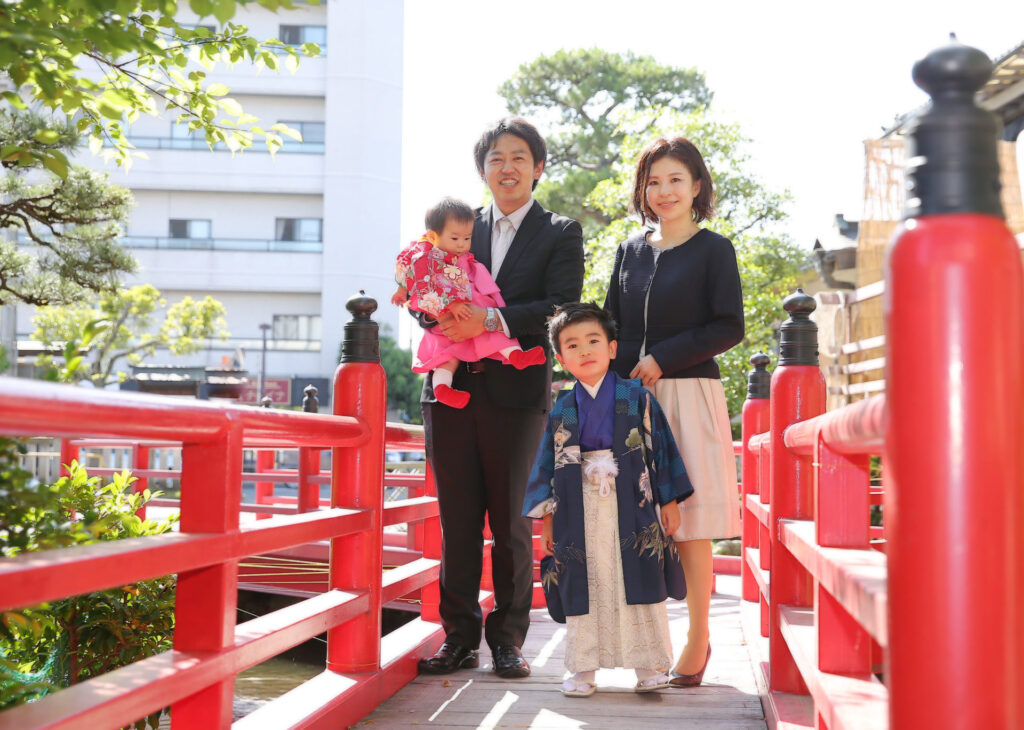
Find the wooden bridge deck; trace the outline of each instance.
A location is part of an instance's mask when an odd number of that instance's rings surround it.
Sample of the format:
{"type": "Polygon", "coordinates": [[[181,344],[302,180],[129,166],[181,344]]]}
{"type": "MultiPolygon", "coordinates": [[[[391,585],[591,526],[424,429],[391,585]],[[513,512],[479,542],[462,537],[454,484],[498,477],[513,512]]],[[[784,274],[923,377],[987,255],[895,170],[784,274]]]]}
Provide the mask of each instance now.
{"type": "MultiPolygon", "coordinates": [[[[551,621],[544,609],[534,610],[524,653],[532,665],[532,676],[524,680],[501,680],[492,673],[489,653],[482,651],[480,669],[462,671],[446,676],[419,676],[357,726],[365,730],[398,730],[410,727],[457,728],[529,728],[539,730],[657,728],[716,730],[763,730],[766,726],[758,693],[751,656],[741,628],[738,576],[719,576],[711,607],[712,658],[702,687],[688,690],[673,689],[643,695],[634,693],[635,675],[631,670],[600,670],[597,675],[598,693],[588,698],[565,698],[558,689],[563,677],[564,626],[551,621]]],[[[687,625],[685,603],[669,601],[669,616],[674,648],[679,649],[684,643],[687,625]]]]}

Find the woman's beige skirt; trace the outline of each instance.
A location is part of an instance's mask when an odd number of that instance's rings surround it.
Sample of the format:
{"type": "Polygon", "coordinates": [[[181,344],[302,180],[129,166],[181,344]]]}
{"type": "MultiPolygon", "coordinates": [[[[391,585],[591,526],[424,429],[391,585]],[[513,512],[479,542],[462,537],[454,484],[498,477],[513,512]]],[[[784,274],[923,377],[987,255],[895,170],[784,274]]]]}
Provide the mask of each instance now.
{"type": "Polygon", "coordinates": [[[680,504],[681,524],[673,536],[676,541],[730,538],[741,534],[739,494],[728,411],[721,380],[705,378],[662,378],[655,383],[652,391],[662,408],[675,438],[695,493],[680,504]]]}
{"type": "MultiPolygon", "coordinates": [[[[601,667],[664,670],[672,663],[672,649],[665,603],[629,605],[626,601],[618,528],[617,505],[614,474],[602,479],[600,475],[594,474],[590,479],[584,478],[583,485],[584,523],[589,611],[587,615],[567,616],[566,669],[572,673],[596,670],[601,667]]],[[[591,470],[587,468],[592,459],[603,457],[614,465],[610,451],[583,452],[584,475],[591,470]]]]}

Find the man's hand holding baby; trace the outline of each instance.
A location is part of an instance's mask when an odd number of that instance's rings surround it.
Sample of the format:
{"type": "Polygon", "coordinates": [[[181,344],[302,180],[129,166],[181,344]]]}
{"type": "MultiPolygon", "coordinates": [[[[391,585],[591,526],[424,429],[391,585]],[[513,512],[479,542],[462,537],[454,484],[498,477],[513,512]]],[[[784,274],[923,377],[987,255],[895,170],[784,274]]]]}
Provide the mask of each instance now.
{"type": "Polygon", "coordinates": [[[470,312],[470,316],[464,320],[460,320],[448,311],[442,314],[437,323],[443,334],[454,342],[460,342],[477,336],[485,331],[484,322],[486,315],[486,309],[472,304],[466,304],[470,312]]]}

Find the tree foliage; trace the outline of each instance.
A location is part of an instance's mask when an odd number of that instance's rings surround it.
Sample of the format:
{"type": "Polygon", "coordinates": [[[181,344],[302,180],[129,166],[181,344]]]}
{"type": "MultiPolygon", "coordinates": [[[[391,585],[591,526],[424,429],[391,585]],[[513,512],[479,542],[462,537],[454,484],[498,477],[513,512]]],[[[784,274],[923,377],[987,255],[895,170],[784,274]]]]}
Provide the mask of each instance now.
{"type": "Polygon", "coordinates": [[[104,293],[93,303],[81,303],[69,306],[40,308],[32,321],[36,328],[31,337],[50,349],[63,352],[58,358],[44,352],[37,363],[50,369],[50,378],[62,382],[76,383],[87,380],[100,387],[125,380],[128,374],[119,369],[122,359],[134,365],[153,355],[158,348],[168,349],[173,355],[191,354],[202,350],[210,339],[227,337],[224,306],[209,296],[198,302],[188,296],[164,310],[166,302],[155,287],[147,284],[134,286],[126,290],[104,293]],[[162,319],[157,327],[157,319],[162,313],[162,319]]]}
{"type": "Polygon", "coordinates": [[[604,302],[617,245],[639,230],[639,223],[627,213],[636,162],[642,149],[656,137],[685,136],[701,150],[714,181],[717,204],[715,218],[704,225],[731,239],[736,250],[743,288],[746,335],[742,343],[718,358],[731,415],[740,413],[745,395],[749,357],[758,351],[771,352],[774,348],[773,326],[782,319],[781,300],[793,290],[798,272],[808,256],[782,232],[788,193],[774,192],[749,171],[749,156],[743,149],[747,141],[736,124],[724,122],[702,110],[686,113],[672,109],[654,108],[625,116],[620,122],[619,130],[623,137],[620,159],[614,164],[612,176],[598,184],[586,201],[607,215],[611,223],[587,244],[587,268],[583,299],[604,302]]]}
{"type": "Polygon", "coordinates": [[[80,300],[94,292],[113,289],[120,275],[136,270],[135,260],[118,242],[122,227],[126,224],[133,201],[129,191],[108,181],[107,175],[78,165],[68,167],[51,153],[70,153],[80,137],[70,123],[30,112],[0,109],[0,148],[18,147],[27,153],[16,162],[4,162],[4,173],[0,181],[0,230],[12,231],[23,243],[0,237],[0,304],[19,302],[40,306],[68,304],[80,300]]]}
{"type": "MultiPolygon", "coordinates": [[[[168,576],[0,613],[0,709],[13,706],[110,671],[172,648],[175,576],[168,576]]],[[[141,519],[135,513],[159,492],[134,492],[135,479],[126,472],[114,475],[109,483],[90,476],[77,461],[67,465],[69,474],[51,485],[41,485],[16,463],[24,447],[8,438],[0,440],[0,536],[0,555],[6,558],[25,553],[99,542],[167,533],[178,519],[175,514],[163,520],[141,519]]],[[[153,729],[158,726],[160,712],[147,719],[153,729]]]]}
{"type": "Polygon", "coordinates": [[[612,174],[613,167],[620,157],[624,134],[618,123],[623,114],[658,107],[680,111],[689,111],[709,104],[713,96],[700,71],[661,65],[653,57],[613,53],[594,48],[558,51],[522,65],[514,76],[499,87],[498,92],[505,100],[510,111],[532,118],[544,129],[548,148],[548,160],[545,174],[536,196],[548,208],[581,221],[588,237],[610,221],[603,210],[586,204],[586,198],[598,183],[612,174]]]}
{"type": "MultiPolygon", "coordinates": [[[[251,146],[254,136],[262,136],[271,152],[281,146],[282,134],[297,135],[282,124],[262,129],[254,116],[245,113],[223,84],[207,82],[207,73],[219,64],[251,63],[276,70],[282,65],[294,73],[300,53],[312,56],[321,52],[315,44],[304,44],[299,51],[275,39],[260,41],[250,36],[246,26],[230,22],[240,6],[252,4],[252,0],[189,0],[188,7],[202,19],[216,19],[217,30],[181,23],[176,17],[181,7],[176,0],[24,0],[0,4],[0,73],[9,77],[16,88],[0,94],[13,107],[25,108],[27,98],[74,121],[77,132],[87,135],[94,153],[106,146],[105,155],[126,166],[131,161],[131,147],[124,128],[143,114],[159,114],[164,108],[176,114],[178,121],[204,133],[211,144],[222,142],[233,150],[251,146]]],[[[0,152],[3,162],[19,164],[39,152],[20,144],[5,146],[0,152]]],[[[274,11],[296,7],[291,0],[256,0],[260,6],[274,11]]],[[[67,168],[67,157],[60,149],[47,149],[42,155],[67,168]]]]}
{"type": "MultiPolygon", "coordinates": [[[[231,97],[225,84],[208,82],[207,73],[219,66],[247,63],[277,71],[282,66],[294,73],[300,54],[319,55],[320,48],[307,42],[299,50],[274,39],[260,41],[250,36],[246,26],[230,22],[240,6],[252,5],[253,0],[189,0],[188,7],[202,19],[214,19],[216,29],[179,22],[175,17],[184,6],[175,0],[22,0],[0,4],[0,160],[6,172],[0,184],[0,229],[16,232],[10,239],[0,239],[0,304],[19,301],[35,305],[65,305],[114,286],[119,275],[135,271],[135,260],[116,243],[132,201],[127,191],[108,182],[105,176],[68,162],[80,139],[87,137],[91,151],[127,167],[136,155],[125,128],[144,114],[170,113],[178,122],[204,134],[211,147],[221,142],[233,151],[251,146],[255,137],[262,137],[271,153],[282,145],[284,136],[301,139],[298,132],[280,123],[264,128],[231,97]],[[20,236],[24,243],[19,249],[13,239],[20,236]]],[[[293,0],[254,0],[271,11],[295,8],[293,0]]]]}

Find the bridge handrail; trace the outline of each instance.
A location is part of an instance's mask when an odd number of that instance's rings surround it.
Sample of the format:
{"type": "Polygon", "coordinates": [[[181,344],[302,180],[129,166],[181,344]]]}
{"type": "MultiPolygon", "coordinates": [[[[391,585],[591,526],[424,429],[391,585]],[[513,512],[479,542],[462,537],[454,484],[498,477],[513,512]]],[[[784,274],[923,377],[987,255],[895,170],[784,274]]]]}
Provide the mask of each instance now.
{"type": "Polygon", "coordinates": [[[775,721],[811,726],[819,715],[829,727],[863,726],[885,728],[889,692],[871,673],[888,637],[885,555],[870,546],[869,506],[871,497],[868,456],[882,451],[886,414],[884,395],[824,413],[824,381],[819,367],[797,363],[780,366],[774,375],[769,397],[749,398],[744,407],[743,516],[743,599],[760,604],[758,633],[768,638],[771,671],[766,681],[771,691],[808,696],[808,703],[773,703],[770,690],[765,705],[775,721]]]}
{"type": "MultiPolygon", "coordinates": [[[[326,715],[349,725],[370,711],[364,698],[386,696],[415,676],[415,661],[399,660],[434,649],[443,634],[437,625],[419,619],[388,638],[381,650],[380,605],[421,589],[425,618],[436,618],[440,531],[431,477],[426,474],[419,496],[383,507],[383,460],[385,445],[422,449],[422,428],[383,424],[385,379],[379,364],[361,362],[339,368],[335,396],[362,410],[350,415],[324,415],[199,402],[0,378],[0,432],[20,436],[64,436],[63,463],[81,447],[73,439],[104,446],[130,438],[133,450],[181,443],[181,532],[24,554],[0,562],[0,608],[11,609],[173,573],[178,573],[174,649],[0,714],[0,728],[121,726],[173,704],[172,727],[229,727],[235,674],[328,630],[328,674],[344,681],[347,692],[291,708],[299,726],[326,715]],[[299,475],[314,476],[304,459],[330,447],[334,458],[332,507],[240,525],[241,453],[248,443],[300,449],[299,475]],[[318,540],[332,542],[329,591],[241,625],[234,624],[238,559],[318,540]],[[381,531],[385,523],[422,521],[423,557],[383,574],[380,568],[381,531]]],[[[319,480],[306,479],[315,490],[319,501],[319,480]]]]}
{"type": "Polygon", "coordinates": [[[137,439],[199,444],[221,439],[230,428],[239,428],[243,437],[265,445],[298,446],[359,446],[369,438],[367,424],[353,418],[174,399],[164,396],[67,387],[50,383],[0,377],[0,397],[2,401],[0,433],[17,436],[49,436],[78,437],[90,435],[107,439],[137,439]],[[188,421],[187,431],[183,433],[180,418],[188,421]],[[60,403],[60,410],[53,407],[55,402],[60,403]]]}
{"type": "MultiPolygon", "coordinates": [[[[262,438],[256,439],[243,433],[243,447],[257,452],[262,469],[242,472],[243,481],[256,482],[256,503],[240,503],[241,511],[258,514],[261,519],[276,514],[288,514],[307,511],[315,506],[295,497],[273,496],[273,484],[292,483],[315,485],[330,484],[331,471],[321,472],[318,457],[321,447],[277,445],[262,438]],[[293,468],[273,466],[275,452],[290,449],[298,449],[300,465],[293,468]]],[[[130,450],[129,463],[117,467],[89,465],[90,475],[108,477],[127,469],[136,477],[136,492],[148,488],[148,479],[180,479],[181,469],[149,468],[151,449],[180,450],[182,441],[130,438],[66,438],[61,440],[58,464],[67,464],[73,459],[81,460],[80,450],[130,450]]],[[[425,447],[424,431],[421,425],[388,422],[385,427],[386,451],[422,451],[425,447]]],[[[392,473],[385,474],[385,486],[405,486],[411,495],[419,495],[425,488],[424,474],[392,473]]],[[[157,497],[148,504],[154,507],[177,507],[181,503],[173,497],[157,497]]],[[[25,456],[32,458],[53,458],[59,455],[52,453],[30,453],[25,456]]],[[[330,502],[320,498],[318,488],[316,507],[326,506],[330,502]]],[[[137,514],[143,520],[146,516],[146,507],[142,507],[137,514]]],[[[312,494],[306,494],[307,500],[312,503],[312,494]]]]}
{"type": "Polygon", "coordinates": [[[883,448],[885,424],[885,395],[878,395],[791,425],[784,431],[784,444],[794,455],[811,456],[818,436],[839,454],[880,454],[883,448]]]}

